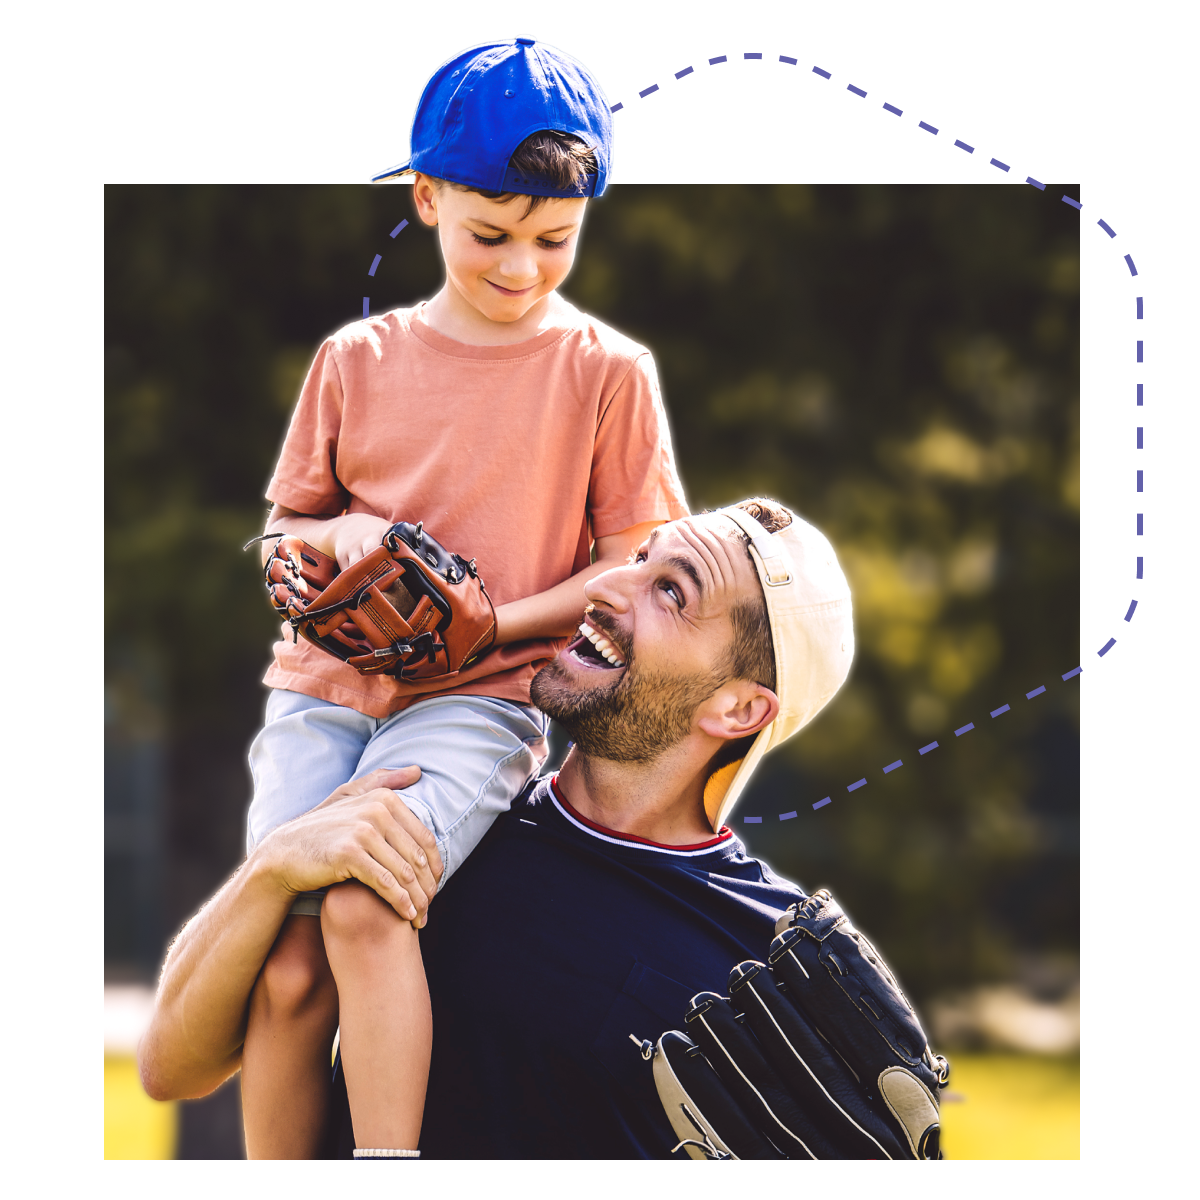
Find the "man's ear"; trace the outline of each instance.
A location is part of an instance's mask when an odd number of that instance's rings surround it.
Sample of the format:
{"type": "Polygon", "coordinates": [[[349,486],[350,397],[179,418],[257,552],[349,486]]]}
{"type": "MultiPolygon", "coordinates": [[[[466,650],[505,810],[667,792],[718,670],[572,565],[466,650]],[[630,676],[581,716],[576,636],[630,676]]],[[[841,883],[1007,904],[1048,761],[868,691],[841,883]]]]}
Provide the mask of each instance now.
{"type": "Polygon", "coordinates": [[[755,734],[775,719],[780,707],[778,696],[765,686],[744,680],[735,680],[725,684],[701,706],[697,714],[697,727],[708,735],[722,740],[739,739],[755,734]]]}

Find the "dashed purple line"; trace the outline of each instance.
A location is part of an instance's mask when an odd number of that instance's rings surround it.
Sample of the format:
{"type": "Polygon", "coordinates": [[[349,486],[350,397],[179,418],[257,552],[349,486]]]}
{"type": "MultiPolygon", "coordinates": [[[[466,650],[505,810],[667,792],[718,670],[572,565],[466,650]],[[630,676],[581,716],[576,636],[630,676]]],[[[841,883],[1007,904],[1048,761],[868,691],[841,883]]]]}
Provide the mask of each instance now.
{"type": "Polygon", "coordinates": [[[363,304],[362,313],[363,319],[367,319],[370,314],[369,309],[370,301],[369,297],[365,296],[363,298],[363,304]]]}
{"type": "Polygon", "coordinates": [[[1140,493],[1143,492],[1144,478],[1144,471],[1139,469],[1137,472],[1136,487],[1136,491],[1140,493]]]}
{"type": "Polygon", "coordinates": [[[1139,364],[1143,362],[1143,351],[1144,344],[1142,340],[1138,340],[1136,344],[1136,360],[1139,364]]]}
{"type": "Polygon", "coordinates": [[[1143,557],[1138,556],[1136,560],[1136,578],[1140,580],[1143,578],[1143,557]]]}
{"type": "Polygon", "coordinates": [[[1140,450],[1143,449],[1143,427],[1137,427],[1136,434],[1136,448],[1140,450]]]}
{"type": "MultiPolygon", "coordinates": [[[[918,749],[918,754],[923,756],[939,747],[939,742],[935,740],[918,749]]],[[[1024,695],[1031,700],[1045,693],[1047,689],[1045,685],[1040,685],[1024,695]]],[[[974,722],[969,722],[954,731],[956,737],[960,737],[975,728],[974,722]]],[[[1060,676],[1065,682],[1081,674],[1082,667],[1078,666],[1060,676]]],[[[904,765],[902,759],[899,759],[881,769],[885,775],[904,765]]],[[[846,787],[847,792],[851,793],[866,785],[867,779],[865,777],[846,787]]],[[[815,811],[831,803],[831,797],[827,796],[813,803],[811,807],[815,811]]],[[[991,717],[996,718],[1011,710],[1011,705],[1005,704],[990,713],[991,717]]],[[[762,824],[762,817],[746,817],[742,819],[745,824],[762,824]]],[[[782,821],[795,818],[798,814],[793,811],[779,815],[778,819],[782,821]]],[[[1131,605],[1125,620],[1129,620],[1136,605],[1136,600],[1131,605]]],[[[1103,655],[1115,642],[1115,638],[1111,640],[1099,654],[1103,655]]]]}
{"type": "Polygon", "coordinates": [[[623,109],[623,103],[618,102],[617,104],[610,106],[610,112],[615,113],[623,109]]]}
{"type": "Polygon", "coordinates": [[[1137,406],[1143,406],[1143,385],[1139,383],[1137,386],[1137,406]]]}
{"type": "Polygon", "coordinates": [[[390,232],[389,237],[395,239],[398,235],[409,223],[407,219],[404,219],[390,232]]]}
{"type": "Polygon", "coordinates": [[[1136,319],[1141,320],[1143,319],[1143,297],[1140,296],[1136,298],[1136,319]]]}
{"type": "Polygon", "coordinates": [[[374,277],[377,269],[381,262],[381,254],[376,254],[372,263],[368,271],[369,276],[374,277]]]}
{"type": "MultiPolygon", "coordinates": [[[[1082,212],[1082,202],[1064,193],[1060,201],[1082,212]]],[[[1096,224],[1113,240],[1117,232],[1101,218],[1096,224]]],[[[1125,254],[1124,259],[1132,277],[1139,275],[1131,254],[1125,254]]],[[[847,84],[847,90],[863,99],[867,97],[867,91],[853,84],[847,84]]],[[[976,148],[957,138],[953,145],[972,155],[976,148]]],[[[992,157],[989,164],[1007,173],[1011,170],[1010,165],[992,157]]],[[[1136,340],[1136,362],[1144,362],[1144,341],[1136,340]]],[[[1047,185],[1028,175],[1024,182],[1044,192],[1047,185]]],[[[923,120],[918,123],[920,128],[937,137],[939,129],[923,120]]],[[[832,79],[832,73],[814,64],[812,72],[827,80],[832,79]]],[[[903,116],[903,110],[885,101],[883,109],[897,116],[903,116]]],[[[797,58],[779,54],[779,62],[794,66],[798,65],[797,58]]],[[[638,93],[643,99],[660,89],[656,83],[638,93]]],[[[747,60],[763,60],[762,52],[744,52],[743,58],[747,60]]],[[[1097,654],[1102,657],[1115,645],[1116,639],[1112,637],[1097,654]]],[[[972,722],[955,730],[956,738],[975,728],[972,722]]],[[[677,81],[694,72],[690,66],[674,73],[677,81]]],[[[1137,601],[1133,599],[1123,620],[1130,621],[1136,609],[1137,601]]],[[[1144,472],[1137,470],[1137,491],[1142,493],[1144,486],[1144,472]]],[[[1007,703],[990,713],[994,719],[1011,709],[1007,703]]],[[[1137,383],[1137,406],[1144,404],[1143,384],[1137,383]]],[[[1025,694],[1029,700],[1044,693],[1045,687],[1041,686],[1025,694]]],[[[847,792],[853,792],[866,784],[866,777],[847,787],[847,792]]],[[[709,66],[729,61],[726,55],[709,58],[709,66]]],[[[1137,427],[1137,448],[1142,450],[1144,432],[1142,427],[1137,427]]],[[[1143,297],[1137,297],[1137,319],[1143,319],[1143,297]]],[[[1138,579],[1143,579],[1143,557],[1136,558],[1138,579]]],[[[377,254],[368,274],[373,277],[382,257],[377,254]]],[[[1143,535],[1143,513],[1137,515],[1137,534],[1143,535]]],[[[1082,669],[1078,667],[1062,676],[1065,681],[1078,675],[1082,669]]],[[[920,749],[921,756],[939,746],[936,741],[920,749]]],[[[901,759],[883,769],[885,774],[904,764],[901,759]]],[[[403,220],[391,234],[393,238],[408,224],[403,220]]],[[[827,797],[812,806],[815,810],[831,802],[827,797]]],[[[369,298],[364,297],[364,318],[369,314],[369,298]]],[[[761,823],[761,818],[744,818],[749,823],[761,823]]],[[[613,114],[624,106],[619,103],[611,106],[613,114]]],[[[795,817],[794,813],[779,816],[781,820],[795,817]]]]}

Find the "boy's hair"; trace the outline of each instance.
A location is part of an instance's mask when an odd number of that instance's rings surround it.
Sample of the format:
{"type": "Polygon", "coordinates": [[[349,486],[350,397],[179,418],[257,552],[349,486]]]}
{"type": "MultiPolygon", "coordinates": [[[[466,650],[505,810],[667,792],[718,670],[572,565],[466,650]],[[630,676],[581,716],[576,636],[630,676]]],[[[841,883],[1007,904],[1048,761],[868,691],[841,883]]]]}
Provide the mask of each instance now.
{"type": "MultiPolygon", "coordinates": [[[[512,169],[545,181],[555,189],[568,189],[580,186],[588,176],[597,174],[598,166],[594,150],[571,135],[549,130],[535,132],[521,142],[510,158],[509,165],[512,169]]],[[[475,192],[489,199],[507,203],[520,196],[529,201],[524,216],[529,215],[551,197],[510,192],[495,192],[439,178],[438,183],[460,191],[475,192]]]]}

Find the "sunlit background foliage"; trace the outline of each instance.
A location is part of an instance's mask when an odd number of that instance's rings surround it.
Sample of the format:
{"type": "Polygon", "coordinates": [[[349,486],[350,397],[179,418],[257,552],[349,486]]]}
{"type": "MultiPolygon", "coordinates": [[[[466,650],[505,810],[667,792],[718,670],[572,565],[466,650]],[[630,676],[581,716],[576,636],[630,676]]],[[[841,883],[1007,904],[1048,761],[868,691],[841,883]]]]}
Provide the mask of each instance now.
{"type": "MultiPolygon", "coordinates": [[[[1078,680],[1060,680],[1078,662],[1078,216],[1052,193],[1014,187],[615,187],[590,210],[569,297],[654,350],[693,508],[766,493],[790,504],[831,536],[854,587],[858,652],[849,684],[813,726],[768,761],[734,818],[750,849],[810,889],[826,884],[884,949],[917,999],[988,981],[1015,979],[1053,990],[1075,969],[1078,919],[1078,680]]],[[[441,278],[434,238],[414,220],[406,188],[110,187],[106,188],[106,592],[107,632],[106,957],[113,971],[152,971],[168,935],[240,859],[249,786],[243,751],[261,716],[261,677],[274,631],[255,563],[239,546],[262,528],[264,487],[307,364],[322,337],[360,314],[365,294],[374,313],[433,294],[441,278]]]]}

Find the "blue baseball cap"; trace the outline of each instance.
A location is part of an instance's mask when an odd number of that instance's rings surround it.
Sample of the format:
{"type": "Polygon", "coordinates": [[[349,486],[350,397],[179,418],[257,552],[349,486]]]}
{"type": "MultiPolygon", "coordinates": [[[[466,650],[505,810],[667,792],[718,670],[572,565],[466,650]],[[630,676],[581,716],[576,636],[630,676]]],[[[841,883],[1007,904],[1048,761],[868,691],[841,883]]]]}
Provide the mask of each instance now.
{"type": "Polygon", "coordinates": [[[605,188],[611,160],[612,122],[610,108],[597,81],[582,64],[562,52],[526,37],[473,47],[442,65],[426,85],[414,116],[409,160],[372,178],[372,183],[417,171],[455,183],[488,191],[559,197],[600,196],[605,188]],[[564,189],[512,169],[508,163],[515,150],[531,133],[554,130],[578,138],[594,151],[599,170],[576,189],[564,189]]]}

